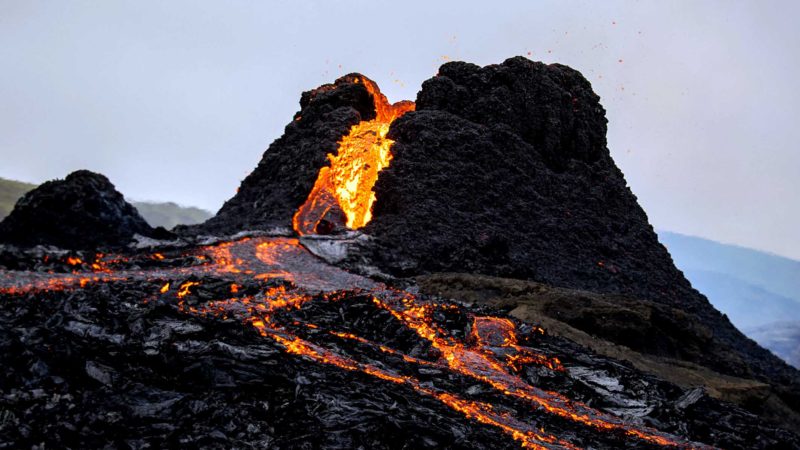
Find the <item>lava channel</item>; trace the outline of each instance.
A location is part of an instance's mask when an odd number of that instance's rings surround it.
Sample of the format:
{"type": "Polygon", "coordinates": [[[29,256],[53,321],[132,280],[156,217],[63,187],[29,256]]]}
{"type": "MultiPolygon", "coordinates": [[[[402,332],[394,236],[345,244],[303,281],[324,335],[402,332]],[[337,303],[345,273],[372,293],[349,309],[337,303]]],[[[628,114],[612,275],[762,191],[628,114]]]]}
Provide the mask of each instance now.
{"type": "Polygon", "coordinates": [[[409,100],[390,104],[374,82],[366,78],[356,78],[354,82],[363,84],[372,97],[376,115],[374,119],[360,122],[352,126],[347,135],[340,140],[336,154],[327,154],[330,164],[321,168],[315,183],[306,201],[302,204],[293,217],[293,228],[299,235],[316,234],[326,234],[342,226],[354,230],[364,226],[372,219],[372,207],[377,198],[372,188],[378,178],[379,172],[388,166],[392,158],[390,148],[394,141],[386,137],[392,122],[407,112],[414,110],[415,104],[409,100]]]}

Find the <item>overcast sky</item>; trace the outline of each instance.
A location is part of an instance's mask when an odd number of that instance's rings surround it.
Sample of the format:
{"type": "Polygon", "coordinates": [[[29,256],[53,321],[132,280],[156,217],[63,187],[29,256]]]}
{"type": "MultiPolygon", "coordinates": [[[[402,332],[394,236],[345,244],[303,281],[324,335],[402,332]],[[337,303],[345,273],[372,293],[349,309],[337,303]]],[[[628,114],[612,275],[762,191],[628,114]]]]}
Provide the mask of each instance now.
{"type": "Polygon", "coordinates": [[[129,199],[174,201],[217,211],[298,109],[299,93],[356,70],[374,79],[391,100],[414,99],[422,81],[434,75],[443,61],[460,60],[486,65],[518,54],[546,62],[561,62],[581,71],[591,82],[608,112],[610,150],[655,227],[744,245],[800,259],[800,152],[795,148],[800,139],[800,26],[800,2],[598,1],[585,2],[526,0],[517,2],[369,1],[166,1],[0,1],[0,177],[39,183],[84,167],[106,174],[129,199]]]}

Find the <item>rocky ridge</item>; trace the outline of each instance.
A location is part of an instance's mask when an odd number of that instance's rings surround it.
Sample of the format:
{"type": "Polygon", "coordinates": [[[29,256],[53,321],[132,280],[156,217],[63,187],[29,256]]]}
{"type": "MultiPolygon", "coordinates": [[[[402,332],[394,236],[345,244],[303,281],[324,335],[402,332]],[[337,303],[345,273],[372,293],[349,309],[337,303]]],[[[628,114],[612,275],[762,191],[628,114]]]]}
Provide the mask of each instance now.
{"type": "Polygon", "coordinates": [[[118,248],[129,243],[136,234],[147,236],[164,235],[166,230],[157,231],[150,226],[105,176],[85,170],[70,173],[65,179],[49,181],[28,192],[18,200],[13,210],[0,224],[0,242],[25,246],[44,244],[70,249],[118,248]]]}

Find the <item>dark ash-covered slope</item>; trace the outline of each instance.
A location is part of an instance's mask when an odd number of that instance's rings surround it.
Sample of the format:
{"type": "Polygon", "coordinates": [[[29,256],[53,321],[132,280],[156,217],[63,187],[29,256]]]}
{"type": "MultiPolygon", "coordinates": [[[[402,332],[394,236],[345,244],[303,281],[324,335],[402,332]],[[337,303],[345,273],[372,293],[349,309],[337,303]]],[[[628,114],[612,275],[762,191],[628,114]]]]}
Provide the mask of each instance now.
{"type": "Polygon", "coordinates": [[[384,270],[400,276],[443,271],[479,273],[529,279],[553,285],[606,293],[622,294],[659,302],[695,315],[707,327],[703,336],[692,336],[694,343],[715,351],[687,351],[664,355],[692,360],[727,374],[769,381],[778,387],[784,400],[800,411],[798,372],[739,332],[693,288],[674,265],[607,150],[605,111],[582,74],[564,65],[535,63],[517,56],[498,65],[482,67],[458,62],[443,65],[437,76],[425,82],[417,98],[416,109],[395,121],[388,136],[395,140],[392,164],[382,172],[375,186],[377,197],[373,218],[364,231],[374,238],[358,256],[384,270]]]}
{"type": "Polygon", "coordinates": [[[680,278],[619,171],[611,160],[605,141],[606,121],[603,109],[587,81],[577,72],[562,65],[547,65],[519,58],[483,68],[463,62],[442,65],[438,76],[425,82],[417,100],[417,110],[396,121],[389,135],[395,140],[393,164],[382,172],[375,188],[378,200],[374,209],[374,218],[365,231],[379,242],[375,256],[379,266],[397,275],[436,271],[465,271],[509,275],[540,280],[551,284],[595,290],[618,290],[644,296],[670,296],[679,303],[686,299],[675,295],[673,279],[680,278]]]}

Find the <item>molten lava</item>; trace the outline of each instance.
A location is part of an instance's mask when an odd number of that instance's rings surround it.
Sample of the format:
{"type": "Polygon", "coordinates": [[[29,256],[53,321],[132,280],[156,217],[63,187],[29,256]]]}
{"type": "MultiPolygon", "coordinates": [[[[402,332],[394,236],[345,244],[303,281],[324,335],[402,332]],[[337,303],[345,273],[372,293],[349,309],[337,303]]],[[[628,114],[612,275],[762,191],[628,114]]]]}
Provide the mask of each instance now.
{"type": "MultiPolygon", "coordinates": [[[[457,304],[434,302],[328,265],[305,250],[296,238],[249,238],[202,247],[169,258],[161,253],[138,258],[126,271],[113,268],[126,258],[100,255],[95,262],[104,270],[89,272],[55,273],[0,271],[0,294],[11,296],[85,288],[90,284],[137,280],[152,282],[152,299],[174,302],[178,311],[192,315],[219,317],[223,320],[233,318],[253,327],[258,335],[279,345],[286,353],[348,372],[357,372],[385,382],[404,386],[423,396],[434,399],[469,419],[498,429],[512,438],[523,448],[577,448],[574,444],[545,430],[533,417],[552,416],[561,421],[655,446],[688,447],[693,445],[673,436],[645,426],[631,423],[555,392],[536,387],[519,373],[526,367],[539,366],[555,373],[566,373],[565,367],[557,356],[542,354],[523,344],[516,323],[507,318],[473,315],[457,304]],[[421,348],[430,347],[432,352],[412,354],[382,342],[331,326],[331,322],[311,323],[315,316],[291,313],[320,308],[320,304],[350,301],[357,295],[366,295],[363,320],[388,314],[397,326],[415,336],[421,348]],[[421,367],[431,373],[444,373],[447,380],[463,379],[492,393],[480,401],[460,392],[446,390],[422,375],[421,367]],[[202,302],[197,293],[207,276],[226,281],[225,298],[202,302]],[[470,320],[469,331],[452,332],[437,317],[447,313],[463,314],[470,320]],[[170,261],[192,260],[195,264],[141,269],[137,265],[145,260],[170,261]],[[353,346],[392,357],[375,360],[365,351],[352,351],[353,346]],[[348,342],[352,346],[330,345],[330,338],[348,342]],[[255,284],[258,289],[242,289],[255,284]]],[[[531,329],[531,336],[542,336],[546,333],[539,327],[531,329]]]]}
{"type": "Polygon", "coordinates": [[[393,141],[385,137],[393,121],[409,111],[413,111],[415,106],[413,102],[405,101],[390,104],[374,82],[366,78],[356,78],[355,83],[362,83],[373,98],[376,116],[373,120],[362,121],[351,127],[349,133],[340,140],[336,155],[328,154],[331,165],[321,168],[313,188],[304,204],[298,209],[293,218],[293,226],[298,235],[318,234],[327,230],[323,226],[339,225],[335,222],[342,222],[348,229],[357,229],[366,225],[372,219],[372,206],[376,199],[375,194],[372,189],[378,177],[379,172],[388,166],[392,158],[390,150],[393,141]]]}

